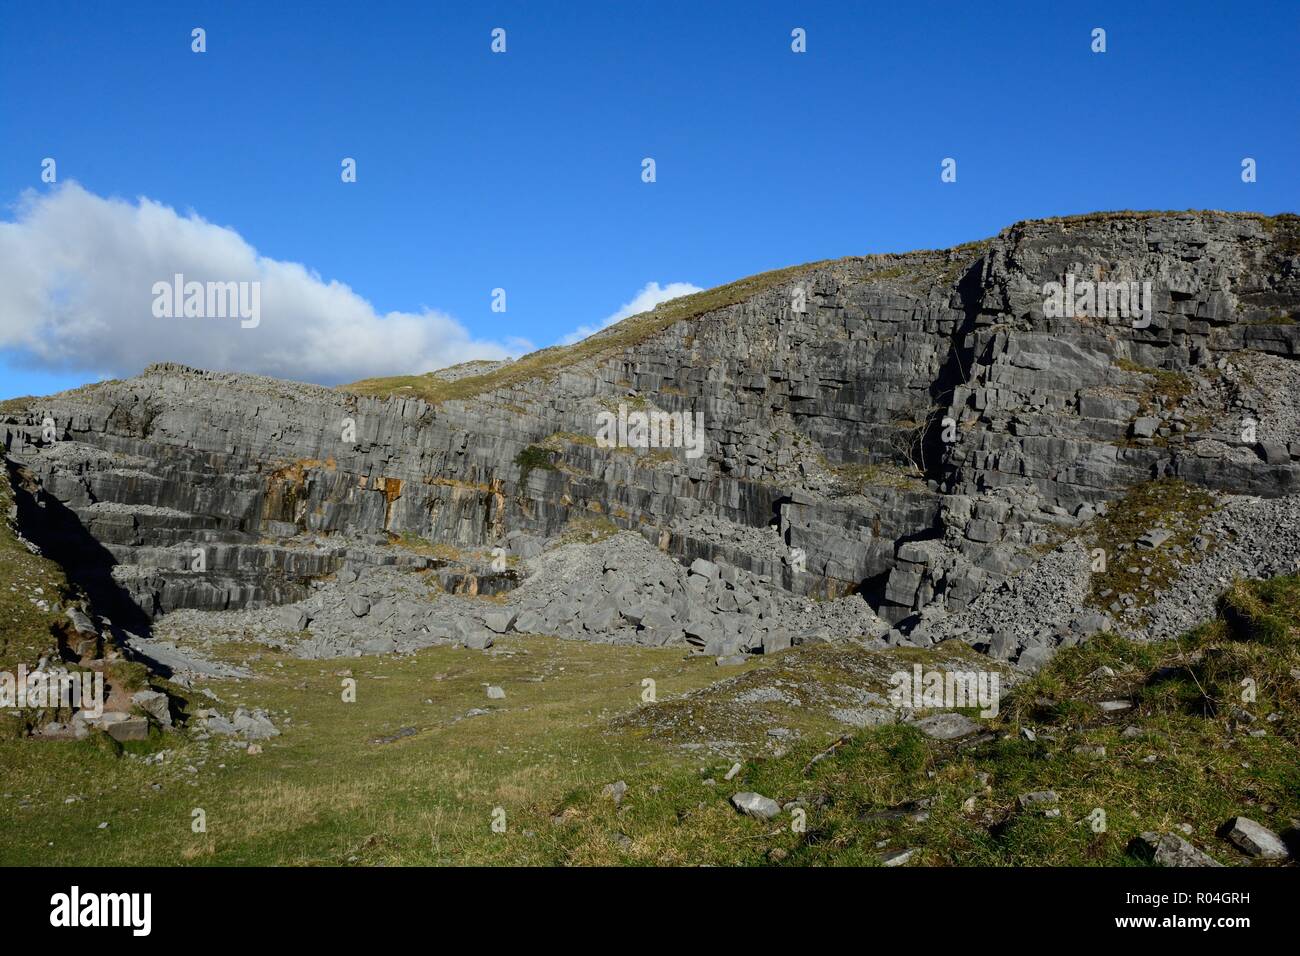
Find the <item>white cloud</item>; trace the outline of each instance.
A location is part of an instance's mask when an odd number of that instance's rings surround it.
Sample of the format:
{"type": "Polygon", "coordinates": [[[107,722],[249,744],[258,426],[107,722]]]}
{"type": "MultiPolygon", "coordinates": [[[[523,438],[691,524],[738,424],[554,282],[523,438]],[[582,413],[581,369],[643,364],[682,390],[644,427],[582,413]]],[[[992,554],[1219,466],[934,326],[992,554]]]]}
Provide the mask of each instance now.
{"type": "MultiPolygon", "coordinates": [[[[94,370],[97,377],[134,375],[152,362],[164,361],[330,384],[383,375],[418,373],[473,359],[495,359],[519,355],[534,347],[524,339],[478,340],[452,316],[436,310],[379,314],[369,302],[340,281],[326,281],[302,264],[262,257],[239,233],[141,196],[136,202],[99,197],[71,181],[42,194],[30,189],[21,196],[13,221],[0,221],[0,350],[13,350],[35,368],[94,370]],[[153,312],[155,282],[171,282],[177,272],[188,282],[260,282],[260,321],[255,328],[242,328],[238,318],[157,318],[153,312]]],[[[691,283],[648,283],[624,306],[595,325],[584,326],[562,339],[568,344],[675,297],[702,291],[691,283]]]]}
{"type": "Polygon", "coordinates": [[[593,326],[582,326],[562,339],[562,344],[571,344],[589,336],[626,318],[652,309],[660,303],[682,296],[702,291],[700,287],[684,282],[673,282],[661,287],[658,282],[648,282],[632,299],[597,325],[593,326]]]}
{"type": "Polygon", "coordinates": [[[154,361],[174,361],[206,368],[236,370],[331,384],[372,376],[425,371],[476,358],[504,358],[532,347],[516,339],[506,344],[477,340],[453,317],[438,311],[377,313],[371,304],[339,281],[327,281],[300,264],[263,257],[233,229],[214,225],[192,213],[182,217],[169,207],[143,197],[135,203],[98,197],[71,181],[47,193],[24,192],[14,220],[0,222],[0,348],[14,348],[41,366],[89,368],[130,376],[154,361]],[[155,318],[152,311],[154,282],[168,281],[178,272],[188,281],[261,281],[261,323],[255,328],[241,328],[238,319],[155,318]]]}

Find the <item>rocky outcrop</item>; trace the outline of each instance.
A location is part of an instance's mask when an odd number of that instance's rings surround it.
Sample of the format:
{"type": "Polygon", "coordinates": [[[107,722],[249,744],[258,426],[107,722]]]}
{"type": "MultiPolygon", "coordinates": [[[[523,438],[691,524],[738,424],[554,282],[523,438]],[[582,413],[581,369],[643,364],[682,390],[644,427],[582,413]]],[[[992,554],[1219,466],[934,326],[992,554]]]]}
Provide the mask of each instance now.
{"type": "MultiPolygon", "coordinates": [[[[607,329],[574,362],[554,361],[543,375],[494,388],[492,366],[471,370],[485,384],[478,394],[433,405],[416,398],[381,398],[255,377],[157,364],[129,381],[102,383],[34,402],[0,420],[4,450],[27,493],[19,515],[30,536],[59,555],[76,581],[128,599],[146,618],[180,608],[239,609],[299,602],[346,564],[447,568],[429,555],[393,556],[392,541],[404,536],[449,547],[526,556],[583,517],[635,532],[680,562],[718,561],[793,595],[861,594],[901,637],[959,611],[1039,559],[1044,546],[1091,519],[1132,484],[1163,475],[1238,494],[1279,497],[1300,489],[1300,380],[1293,362],[1300,346],[1300,225],[1294,217],[1193,213],[1113,214],[1016,224],[991,240],[947,251],[846,259],[809,268],[739,301],[638,337],[607,329]],[[705,438],[699,458],[680,448],[603,448],[597,422],[620,412],[700,413],[705,438]],[[1092,282],[1102,299],[1053,301],[1049,282],[1071,290],[1092,282]]],[[[1001,652],[1014,660],[1026,647],[1023,634],[1001,652]]],[[[660,629],[687,637],[680,614],[660,629]]],[[[1084,634],[1099,621],[1065,621],[1084,634]]]]}

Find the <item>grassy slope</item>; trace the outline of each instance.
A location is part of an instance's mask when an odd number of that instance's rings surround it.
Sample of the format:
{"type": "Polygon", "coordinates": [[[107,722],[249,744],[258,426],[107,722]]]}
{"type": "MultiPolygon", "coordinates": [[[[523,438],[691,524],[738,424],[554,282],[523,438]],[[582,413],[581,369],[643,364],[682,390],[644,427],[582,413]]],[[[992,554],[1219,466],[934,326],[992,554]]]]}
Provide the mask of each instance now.
{"type": "Polygon", "coordinates": [[[52,609],[66,600],[67,582],[60,568],[54,563],[31,553],[15,536],[6,519],[14,494],[0,462],[0,669],[11,670],[21,663],[33,668],[41,656],[55,649],[57,645],[50,628],[63,614],[52,609]],[[44,610],[33,601],[46,601],[44,610]]]}
{"type": "Polygon", "coordinates": [[[283,732],[256,755],[184,732],[129,745],[120,757],[95,742],[0,741],[0,865],[35,863],[85,864],[415,864],[536,860],[514,817],[535,800],[560,800],[570,789],[607,782],[645,765],[668,771],[681,757],[663,748],[591,732],[606,716],[637,705],[644,676],[656,679],[661,695],[680,693],[717,678],[716,668],[682,660],[680,651],[619,648],[541,638],[501,640],[514,657],[436,647],[405,658],[304,661],[243,645],[225,645],[229,658],[250,664],[257,680],[205,682],[223,701],[216,705],[195,694],[190,706],[215,706],[226,715],[238,705],[267,707],[283,732]],[[359,685],[356,703],[341,700],[340,668],[350,668],[359,685]],[[491,831],[491,814],[498,805],[507,811],[507,835],[491,831]],[[206,810],[208,834],[191,832],[192,809],[206,810]],[[503,686],[507,700],[489,701],[486,683],[503,686]],[[373,743],[409,726],[417,732],[388,743],[373,743]],[[149,765],[141,758],[166,749],[162,763],[149,765]],[[491,710],[485,716],[463,717],[472,707],[491,710]]]}
{"type": "Polygon", "coordinates": [[[966,747],[930,740],[912,728],[896,725],[860,732],[834,755],[804,772],[817,746],[808,744],[779,759],[750,761],[731,783],[708,785],[699,777],[638,775],[619,811],[595,792],[576,792],[568,798],[567,823],[549,828],[552,862],[584,863],[838,864],[873,864],[890,852],[915,848],[914,865],[1130,865],[1138,862],[1127,847],[1139,832],[1191,826],[1188,838],[1227,864],[1245,860],[1214,833],[1226,819],[1242,813],[1282,833],[1300,816],[1300,639],[1300,577],[1235,587],[1225,597],[1223,614],[1177,642],[1141,646],[1106,635],[1059,655],[1043,673],[1018,689],[990,728],[997,738],[966,747]],[[725,798],[740,790],[755,790],[783,803],[801,798],[808,804],[806,833],[794,833],[789,813],[766,824],[735,813],[725,798]],[[1060,795],[1058,818],[1016,810],[1018,794],[1051,789],[1060,795]],[[926,819],[886,819],[878,814],[909,801],[930,801],[926,819]],[[1095,703],[1130,696],[1135,708],[1108,716],[1095,703]],[[1250,676],[1258,686],[1257,701],[1242,704],[1240,682],[1250,676]],[[1094,832],[1088,817],[1098,807],[1107,815],[1105,832],[1094,832]],[[1115,677],[1088,677],[1103,665],[1115,671],[1115,677]],[[1106,755],[1075,750],[1104,746],[1106,755]],[[1032,728],[1035,741],[1020,732],[1032,728]]]}
{"type": "Polygon", "coordinates": [[[1105,608],[1121,594],[1132,594],[1138,607],[1148,605],[1155,594],[1171,586],[1187,564],[1199,559],[1193,541],[1200,534],[1204,521],[1214,512],[1216,498],[1204,489],[1178,479],[1159,479],[1132,486],[1124,496],[1111,502],[1107,514],[1088,527],[1086,535],[1088,548],[1101,548],[1106,554],[1105,570],[1092,575],[1091,601],[1098,607],[1105,608]],[[1171,531],[1171,537],[1159,548],[1148,551],[1134,547],[1140,536],[1156,526],[1171,531]]]}
{"type": "MultiPolygon", "coordinates": [[[[339,387],[346,392],[375,397],[418,397],[435,404],[443,401],[469,399],[495,389],[506,388],[533,380],[550,378],[561,370],[584,360],[607,358],[640,343],[682,321],[693,321],[707,314],[742,302],[764,291],[790,282],[818,269],[851,259],[823,260],[757,274],[723,285],[662,303],[649,312],[637,314],[572,345],[550,347],[530,354],[487,374],[468,376],[452,382],[440,381],[432,373],[369,379],[339,387]]],[[[989,240],[981,240],[945,250],[920,250],[902,254],[865,257],[879,261],[880,267],[874,277],[884,279],[910,274],[926,266],[925,257],[948,256],[948,263],[928,263],[939,273],[941,267],[975,259],[989,240]]]]}
{"type": "Polygon", "coordinates": [[[723,699],[744,688],[848,682],[874,686],[872,652],[806,647],[750,665],[724,685],[706,686],[728,674],[676,650],[619,648],[542,638],[505,638],[501,656],[436,647],[406,658],[312,662],[231,644],[223,655],[253,667],[257,680],[211,683],[226,714],[238,704],[269,707],[284,732],[256,756],[183,733],[128,746],[124,757],[91,743],[0,742],[0,864],[41,862],[99,864],[404,864],[445,863],[871,864],[890,851],[917,848],[916,862],[947,865],[1133,864],[1126,845],[1140,831],[1191,825],[1191,840],[1225,862],[1242,861],[1213,831],[1239,812],[1283,832],[1300,813],[1299,682],[1300,578],[1233,588],[1220,617],[1177,643],[1143,647],[1105,636],[1059,655],[1045,672],[1015,690],[989,728],[998,736],[973,746],[936,742],[901,724],[864,731],[806,773],[807,761],[833,738],[832,725],[812,713],[761,711],[750,720],[756,746],[773,723],[798,729],[798,742],[749,761],[731,783],[722,779],[731,761],[699,748],[693,724],[729,731],[723,699]],[[794,833],[788,813],[767,824],[738,815],[726,800],[740,789],[807,803],[807,831],[794,833]],[[1045,788],[1060,793],[1060,818],[1017,812],[1016,795],[1045,788]],[[870,816],[907,801],[933,801],[924,821],[870,816]],[[340,667],[350,667],[360,684],[357,704],[340,700],[340,667]],[[1128,696],[1135,709],[1107,717],[1095,701],[1128,696]],[[639,705],[641,678],[655,677],[662,704],[639,705]],[[630,783],[621,809],[600,794],[616,778],[630,783]],[[1106,810],[1108,831],[1095,834],[1085,820],[1094,808],[1106,810]],[[1242,677],[1256,679],[1258,701],[1239,703],[1242,677]],[[491,831],[491,811],[500,805],[508,814],[505,834],[491,831]],[[208,834],[191,833],[191,810],[207,811],[208,834]],[[504,686],[506,701],[488,701],[485,683],[504,686]],[[140,756],[166,748],[162,764],[146,765],[140,756]],[[408,727],[416,733],[387,743],[372,742],[408,727]],[[1108,679],[1087,677],[1104,663],[1117,673],[1108,679]],[[1076,751],[1079,745],[1106,747],[1105,757],[1076,751]],[[464,719],[473,706],[493,711],[464,719]]]}

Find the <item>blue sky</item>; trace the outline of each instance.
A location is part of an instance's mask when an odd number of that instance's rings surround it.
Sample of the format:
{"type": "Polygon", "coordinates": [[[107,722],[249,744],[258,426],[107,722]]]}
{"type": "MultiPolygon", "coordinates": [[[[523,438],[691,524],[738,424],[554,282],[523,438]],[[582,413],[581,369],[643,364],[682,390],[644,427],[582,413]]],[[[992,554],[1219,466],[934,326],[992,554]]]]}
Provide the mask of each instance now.
{"type": "MultiPolygon", "coordinates": [[[[5,3],[0,9],[0,222],[21,223],[20,197],[30,204],[74,181],[89,199],[149,200],[233,231],[261,255],[345,284],[378,315],[355,335],[384,338],[388,312],[405,315],[388,354],[392,372],[437,351],[419,325],[430,313],[465,333],[459,356],[483,343],[540,347],[602,322],[652,282],[711,286],[763,270],[826,257],[944,246],[987,236],[1019,219],[1117,208],[1297,211],[1300,115],[1295,75],[1300,9],[1295,3],[976,3],[576,2],[558,3],[5,3]],[[41,183],[42,158],[57,159],[59,185],[41,183]],[[940,183],[940,160],[957,159],[957,183],[940,183]],[[357,159],[357,183],[340,182],[341,158],[357,159]],[[507,53],[490,53],[490,30],[507,30],[507,53]],[[1107,29],[1107,53],[1090,52],[1092,28],[1107,29]],[[808,53],[790,51],[792,28],[806,28],[808,53]],[[1258,182],[1241,183],[1240,161],[1257,159],[1258,182]],[[190,30],[206,29],[207,53],[192,53],[190,30]],[[641,182],[642,158],[656,159],[657,182],[641,182]],[[506,289],[508,312],[491,311],[491,292],[506,289]]],[[[175,326],[142,326],[134,316],[150,299],[103,307],[114,275],[130,273],[141,233],[117,233],[112,214],[67,231],[75,206],[41,232],[41,260],[0,274],[16,287],[53,273],[96,290],[96,323],[80,331],[67,317],[38,334],[42,293],[0,319],[0,397],[61,389],[164,357],[175,326]],[[63,260],[62,242],[83,244],[63,260]]],[[[210,353],[219,365],[329,382],[328,358],[349,344],[333,332],[319,362],[296,352],[271,314],[264,334],[237,334],[219,350],[176,344],[182,361],[210,353]]],[[[282,311],[310,333],[319,304],[282,311]]],[[[140,273],[168,268],[167,248],[159,248],[140,273]]]]}

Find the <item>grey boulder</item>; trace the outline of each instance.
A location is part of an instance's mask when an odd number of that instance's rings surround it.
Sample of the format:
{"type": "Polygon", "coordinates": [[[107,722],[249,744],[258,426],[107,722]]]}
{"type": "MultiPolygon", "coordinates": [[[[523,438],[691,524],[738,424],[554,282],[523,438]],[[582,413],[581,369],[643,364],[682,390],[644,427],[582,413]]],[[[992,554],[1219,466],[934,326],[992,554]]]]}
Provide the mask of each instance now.
{"type": "Polygon", "coordinates": [[[1286,859],[1290,854],[1286,844],[1275,832],[1248,818],[1238,816],[1227,821],[1222,830],[1222,835],[1249,856],[1261,859],[1272,860],[1286,859]]]}

